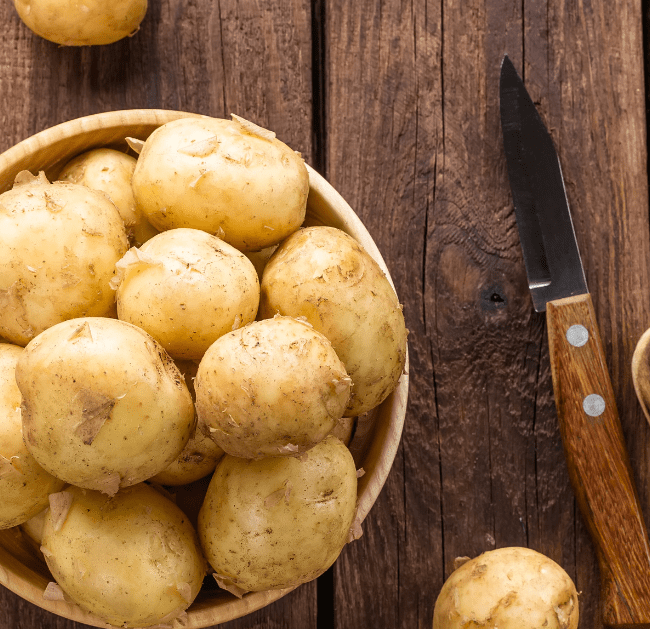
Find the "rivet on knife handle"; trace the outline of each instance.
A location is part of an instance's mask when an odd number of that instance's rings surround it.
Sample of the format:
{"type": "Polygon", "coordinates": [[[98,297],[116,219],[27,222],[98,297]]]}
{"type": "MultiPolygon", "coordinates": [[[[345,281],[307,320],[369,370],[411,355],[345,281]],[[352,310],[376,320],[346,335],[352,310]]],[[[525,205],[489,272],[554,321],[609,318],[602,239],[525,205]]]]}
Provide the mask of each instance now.
{"type": "Polygon", "coordinates": [[[647,533],[634,483],[590,295],[585,294],[549,302],[547,306],[547,322],[551,365],[558,419],[570,475],[575,494],[597,551],[601,573],[604,623],[612,627],[638,626],[650,622],[650,552],[647,533]]]}

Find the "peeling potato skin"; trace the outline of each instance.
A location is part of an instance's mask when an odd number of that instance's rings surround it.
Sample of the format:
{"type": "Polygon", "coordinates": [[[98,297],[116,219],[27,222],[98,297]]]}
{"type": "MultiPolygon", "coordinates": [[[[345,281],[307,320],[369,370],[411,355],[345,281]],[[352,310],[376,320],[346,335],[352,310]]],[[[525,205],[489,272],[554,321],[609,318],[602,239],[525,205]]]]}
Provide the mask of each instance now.
{"type": "Polygon", "coordinates": [[[161,346],[142,330],[125,322],[103,318],[83,318],[64,322],[50,328],[30,342],[17,363],[16,380],[23,397],[22,415],[25,443],[36,460],[49,472],[61,479],[82,487],[113,493],[119,488],[135,484],[160,472],[175,460],[188,441],[195,423],[192,399],[180,372],[161,346]]]}
{"type": "Polygon", "coordinates": [[[260,292],[258,276],[253,265],[246,256],[227,243],[205,232],[194,229],[180,228],[163,232],[146,242],[140,249],[147,262],[134,262],[126,267],[124,277],[117,290],[117,307],[118,317],[142,328],[154,337],[173,358],[188,360],[200,359],[213,342],[221,336],[254,320],[257,313],[260,292]]]}
{"type": "Polygon", "coordinates": [[[47,40],[66,46],[81,46],[110,44],[133,34],[137,31],[146,13],[148,0],[86,0],[82,3],[77,0],[14,0],[15,7],[21,19],[33,32],[47,40]]]}
{"type": "Polygon", "coordinates": [[[111,316],[115,306],[115,292],[108,286],[115,272],[114,265],[125,253],[128,245],[123,222],[113,203],[102,194],[79,185],[66,183],[50,184],[38,181],[17,186],[0,195],[0,335],[13,343],[24,346],[37,334],[63,320],[84,316],[111,316]]]}
{"type": "Polygon", "coordinates": [[[0,343],[0,530],[23,524],[40,513],[48,504],[48,495],[58,491],[64,486],[63,482],[46,472],[36,461],[28,450],[23,441],[22,425],[20,408],[21,396],[14,377],[16,365],[24,349],[15,345],[0,343]]]}
{"type": "Polygon", "coordinates": [[[228,454],[246,458],[260,458],[264,456],[292,455],[307,450],[323,439],[334,427],[345,411],[350,393],[350,378],[327,338],[305,322],[288,317],[278,317],[256,322],[221,337],[208,350],[200,363],[195,382],[197,414],[200,422],[207,427],[213,440],[228,454]]]}
{"type": "Polygon", "coordinates": [[[179,119],[159,127],[147,140],[139,157],[133,179],[133,188],[136,201],[152,225],[161,231],[181,227],[200,229],[218,236],[241,251],[257,251],[276,244],[300,227],[305,217],[309,180],[305,163],[293,150],[275,138],[268,139],[252,133],[236,121],[204,117],[179,119]]]}
{"type": "Polygon", "coordinates": [[[48,511],[43,530],[42,545],[47,564],[57,582],[68,596],[83,608],[115,626],[143,627],[157,624],[165,619],[175,617],[187,608],[199,592],[205,573],[206,566],[196,533],[185,514],[168,499],[146,484],[139,484],[122,490],[112,499],[100,493],[71,486],[64,491],[72,493],[72,503],[60,529],[56,531],[48,511]]]}
{"type": "Polygon", "coordinates": [[[60,181],[78,184],[103,193],[107,195],[117,208],[126,228],[129,243],[134,246],[140,246],[145,242],[158,233],[147,221],[137,207],[133,195],[131,183],[136,164],[136,158],[116,150],[107,148],[98,148],[86,152],[74,158],[64,166],[59,175],[60,181]]]}
{"type": "Polygon", "coordinates": [[[198,532],[205,554],[214,571],[222,578],[246,591],[257,591],[290,587],[312,580],[332,565],[345,545],[356,510],[357,484],[355,465],[350,453],[338,439],[330,436],[299,457],[273,457],[257,460],[247,460],[226,455],[216,468],[198,518],[198,532]]]}
{"type": "Polygon", "coordinates": [[[378,265],[357,242],[343,231],[330,227],[311,227],[300,230],[285,240],[267,262],[262,278],[259,317],[265,319],[278,314],[295,317],[304,316],[310,324],[330,340],[353,382],[352,394],[345,416],[353,416],[366,412],[381,403],[396,386],[404,368],[406,357],[406,331],[403,314],[395,292],[378,265]]]}
{"type": "Polygon", "coordinates": [[[579,617],[578,595],[574,584],[566,572],[556,563],[542,554],[526,548],[510,547],[490,551],[464,563],[454,571],[444,584],[436,602],[434,610],[433,629],[468,629],[480,626],[489,629],[577,629],[579,617]]]}

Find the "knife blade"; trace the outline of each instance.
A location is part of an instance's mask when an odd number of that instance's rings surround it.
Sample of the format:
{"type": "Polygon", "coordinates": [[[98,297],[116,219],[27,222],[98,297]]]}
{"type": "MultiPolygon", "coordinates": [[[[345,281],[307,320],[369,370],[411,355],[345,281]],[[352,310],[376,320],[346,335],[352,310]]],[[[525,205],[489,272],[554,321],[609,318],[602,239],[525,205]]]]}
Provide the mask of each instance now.
{"type": "Polygon", "coordinates": [[[650,544],[628,456],[591,297],[588,291],[566,195],[559,159],[551,137],[513,64],[506,54],[502,62],[500,80],[500,111],[504,150],[517,223],[534,309],[546,312],[552,378],[558,421],[571,482],[579,506],[595,547],[601,575],[601,599],[604,623],[611,627],[650,627],[650,544]]]}

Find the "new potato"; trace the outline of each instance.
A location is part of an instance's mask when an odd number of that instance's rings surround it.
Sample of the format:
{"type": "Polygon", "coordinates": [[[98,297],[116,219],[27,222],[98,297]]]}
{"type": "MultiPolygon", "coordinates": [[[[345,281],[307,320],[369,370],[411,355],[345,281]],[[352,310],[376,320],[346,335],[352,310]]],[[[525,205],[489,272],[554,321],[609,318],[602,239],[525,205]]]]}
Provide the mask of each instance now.
{"type": "Polygon", "coordinates": [[[139,484],[122,490],[112,499],[100,493],[71,486],[62,492],[53,495],[42,532],[42,551],[48,566],[57,583],[72,600],[105,621],[119,627],[143,627],[166,622],[170,624],[195,600],[202,583],[206,566],[195,531],[182,511],[156,490],[145,484],[139,484]]]}
{"type": "Polygon", "coordinates": [[[221,336],[254,320],[259,305],[259,280],[253,265],[246,256],[227,243],[203,231],[195,229],[180,228],[166,231],[154,236],[138,249],[132,248],[117,265],[122,275],[117,291],[117,307],[118,317],[142,328],[157,340],[174,359],[200,359],[211,344],[221,336]]]}
{"type": "Polygon", "coordinates": [[[207,117],[177,119],[156,129],[143,145],[133,177],[133,189],[136,201],[152,225],[160,230],[185,227],[203,230],[218,236],[241,251],[257,251],[276,244],[300,227],[305,217],[309,183],[308,173],[302,158],[268,131],[237,117],[231,121],[207,117]]]}
{"type": "Polygon", "coordinates": [[[63,482],[49,474],[37,463],[24,444],[20,409],[21,396],[14,377],[17,362],[24,351],[21,347],[0,342],[0,530],[21,524],[34,517],[48,505],[48,494],[58,491],[64,486],[63,482]]]}
{"type": "Polygon", "coordinates": [[[363,413],[379,405],[395,387],[405,366],[407,333],[401,308],[394,290],[376,262],[351,236],[336,228],[321,226],[302,229],[285,240],[267,262],[262,279],[259,318],[268,318],[278,314],[294,317],[303,317],[318,331],[328,338],[352,380],[352,393],[345,415],[352,416],[363,413]]]}
{"type": "Polygon", "coordinates": [[[113,203],[102,194],[80,185],[68,183],[49,183],[44,176],[36,178],[28,173],[21,173],[12,189],[0,195],[0,335],[15,344],[25,345],[35,336],[52,325],[71,318],[86,316],[112,316],[115,308],[115,295],[109,284],[115,273],[115,264],[127,250],[127,239],[123,222],[113,203]]]}
{"type": "Polygon", "coordinates": [[[270,457],[258,460],[248,460],[226,455],[218,465],[210,483],[198,520],[198,531],[205,554],[221,585],[246,591],[255,591],[292,587],[316,578],[333,564],[347,541],[356,510],[357,480],[355,465],[350,452],[337,438],[329,436],[299,457],[270,457]]]}
{"type": "Polygon", "coordinates": [[[212,438],[227,454],[247,458],[296,454],[307,450],[325,437],[342,416],[350,395],[350,378],[328,339],[306,322],[287,317],[278,317],[256,322],[221,337],[210,347],[200,362],[195,383],[197,413],[200,421],[209,429],[212,438]]]}
{"type": "Polygon", "coordinates": [[[160,472],[176,459],[188,441],[195,423],[192,399],[178,368],[159,345],[141,329],[119,320],[104,318],[83,318],[63,322],[44,331],[26,347],[17,364],[16,381],[23,397],[22,414],[25,443],[36,460],[53,475],[74,485],[113,494],[120,488],[135,484],[160,472]]]}
{"type": "Polygon", "coordinates": [[[22,21],[37,35],[60,45],[71,46],[101,45],[115,42],[136,32],[146,13],[148,0],[82,0],[14,0],[15,7],[22,21]]]}
{"type": "Polygon", "coordinates": [[[146,220],[136,205],[131,185],[131,181],[136,164],[136,158],[116,150],[107,148],[98,148],[86,152],[74,158],[65,165],[58,178],[61,181],[83,185],[91,189],[100,191],[107,195],[116,207],[124,223],[130,243],[135,246],[139,246],[158,233],[146,220]]]}
{"type": "Polygon", "coordinates": [[[579,612],[577,591],[570,577],[558,564],[542,554],[527,548],[509,547],[486,552],[464,563],[452,573],[441,589],[434,608],[433,629],[465,629],[470,626],[488,629],[574,629],[578,627],[579,612]]]}

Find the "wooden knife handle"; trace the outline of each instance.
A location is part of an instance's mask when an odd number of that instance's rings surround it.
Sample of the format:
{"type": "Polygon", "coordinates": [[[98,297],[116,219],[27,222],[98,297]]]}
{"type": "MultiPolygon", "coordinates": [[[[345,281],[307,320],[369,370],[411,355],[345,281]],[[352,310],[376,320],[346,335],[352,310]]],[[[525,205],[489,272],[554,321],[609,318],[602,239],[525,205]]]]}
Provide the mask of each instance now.
{"type": "Polygon", "coordinates": [[[572,485],[598,555],[602,584],[603,622],[610,627],[650,627],[650,544],[634,482],[590,295],[585,294],[547,303],[547,319],[551,366],[557,413],[572,485]]]}

